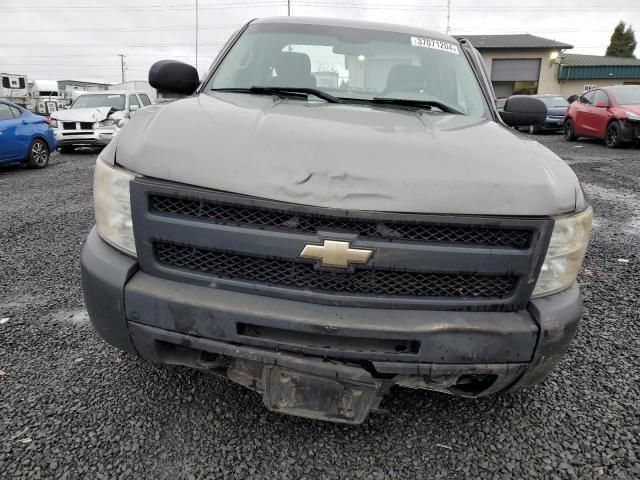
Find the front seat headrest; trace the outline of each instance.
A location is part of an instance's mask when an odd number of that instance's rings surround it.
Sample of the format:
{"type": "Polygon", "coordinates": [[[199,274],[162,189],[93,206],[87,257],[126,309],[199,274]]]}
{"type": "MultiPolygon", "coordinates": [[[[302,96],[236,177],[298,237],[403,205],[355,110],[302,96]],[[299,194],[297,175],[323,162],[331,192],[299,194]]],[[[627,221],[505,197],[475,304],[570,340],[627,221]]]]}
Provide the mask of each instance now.
{"type": "Polygon", "coordinates": [[[293,52],[280,52],[276,58],[275,67],[277,76],[273,79],[278,86],[291,87],[316,87],[315,77],[311,75],[311,64],[309,56],[305,53],[293,52]]]}
{"type": "Polygon", "coordinates": [[[396,89],[406,86],[417,86],[424,85],[425,81],[425,77],[422,68],[416,65],[402,64],[395,64],[391,69],[387,78],[386,91],[393,91],[396,89]]]}

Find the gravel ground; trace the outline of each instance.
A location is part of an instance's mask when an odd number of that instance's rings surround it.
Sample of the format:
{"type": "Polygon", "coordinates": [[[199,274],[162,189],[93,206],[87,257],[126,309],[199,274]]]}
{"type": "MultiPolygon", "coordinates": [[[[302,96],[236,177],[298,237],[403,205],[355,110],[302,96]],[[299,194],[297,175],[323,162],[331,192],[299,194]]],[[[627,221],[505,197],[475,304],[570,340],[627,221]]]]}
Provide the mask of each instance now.
{"type": "Polygon", "coordinates": [[[544,384],[520,393],[477,400],[455,398],[436,393],[398,390],[382,403],[387,414],[371,416],[363,427],[348,427],[271,414],[264,409],[258,396],[228,381],[187,369],[152,365],[118,351],[99,340],[88,322],[80,290],[79,252],[92,223],[91,178],[95,153],[61,155],[43,172],[16,167],[0,167],[0,317],[0,357],[0,478],[175,479],[227,478],[302,479],[357,478],[374,479],[640,478],[640,291],[639,246],[640,208],[640,149],[611,151],[594,142],[565,143],[559,135],[544,135],[537,138],[566,159],[577,172],[593,202],[597,219],[581,282],[585,288],[586,312],[576,339],[563,362],[544,384]]]}

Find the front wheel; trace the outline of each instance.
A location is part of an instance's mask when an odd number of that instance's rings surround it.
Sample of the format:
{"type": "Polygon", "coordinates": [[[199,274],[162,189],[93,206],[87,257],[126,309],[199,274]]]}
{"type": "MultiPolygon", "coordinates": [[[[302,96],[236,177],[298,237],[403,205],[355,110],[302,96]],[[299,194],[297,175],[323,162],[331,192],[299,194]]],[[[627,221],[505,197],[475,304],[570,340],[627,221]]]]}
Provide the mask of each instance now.
{"type": "Polygon", "coordinates": [[[608,125],[606,132],[605,139],[605,145],[609,148],[619,148],[623,145],[622,138],[622,134],[620,126],[618,122],[614,121],[608,125]]]}
{"type": "Polygon", "coordinates": [[[27,166],[30,168],[42,168],[46,167],[49,161],[50,154],[48,146],[46,142],[40,139],[35,139],[31,144],[29,151],[29,156],[27,162],[27,166]]]}
{"type": "Polygon", "coordinates": [[[563,128],[564,136],[565,140],[570,141],[575,141],[577,138],[574,131],[573,124],[571,120],[566,120],[563,128]]]}

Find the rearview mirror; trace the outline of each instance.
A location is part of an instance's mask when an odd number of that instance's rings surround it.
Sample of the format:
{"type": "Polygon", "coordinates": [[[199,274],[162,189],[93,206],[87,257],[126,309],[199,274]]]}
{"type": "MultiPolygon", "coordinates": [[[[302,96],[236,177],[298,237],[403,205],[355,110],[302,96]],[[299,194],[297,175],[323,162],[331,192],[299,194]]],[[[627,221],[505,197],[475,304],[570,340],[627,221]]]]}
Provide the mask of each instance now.
{"type": "Polygon", "coordinates": [[[535,125],[539,125],[545,122],[547,114],[547,109],[545,104],[540,100],[535,98],[524,96],[515,96],[508,98],[504,106],[504,110],[499,112],[502,119],[508,126],[515,127],[535,125]]]}
{"type": "Polygon", "coordinates": [[[159,93],[170,93],[184,95],[190,95],[195,92],[200,82],[199,81],[197,70],[192,66],[182,62],[170,60],[163,60],[153,64],[150,70],[148,79],[151,86],[157,89],[159,93]]]}
{"type": "Polygon", "coordinates": [[[130,112],[134,112],[140,109],[140,106],[138,105],[131,105],[130,104],[129,109],[130,112]]]}

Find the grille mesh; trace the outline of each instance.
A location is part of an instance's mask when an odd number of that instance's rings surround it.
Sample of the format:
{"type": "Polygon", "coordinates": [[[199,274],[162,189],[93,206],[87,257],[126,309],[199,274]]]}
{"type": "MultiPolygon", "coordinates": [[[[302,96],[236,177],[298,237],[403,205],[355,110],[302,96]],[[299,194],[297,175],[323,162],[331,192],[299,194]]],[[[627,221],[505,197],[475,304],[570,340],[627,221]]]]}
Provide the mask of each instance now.
{"type": "Polygon", "coordinates": [[[357,294],[367,294],[383,296],[438,297],[463,297],[504,298],[515,289],[516,277],[508,275],[494,276],[490,275],[450,274],[423,272],[407,272],[364,269],[349,273],[318,270],[311,264],[279,259],[257,257],[203,249],[157,241],[154,246],[157,260],[168,266],[206,273],[221,278],[255,282],[275,286],[283,286],[334,293],[357,294]]]}
{"type": "Polygon", "coordinates": [[[365,238],[381,238],[395,240],[406,240],[514,247],[520,249],[530,246],[531,234],[529,230],[489,228],[484,227],[384,221],[373,219],[335,217],[295,212],[287,212],[264,208],[249,206],[231,205],[202,200],[161,196],[151,196],[150,205],[152,211],[207,219],[219,222],[294,230],[313,233],[322,229],[338,230],[356,233],[365,238]]]}

